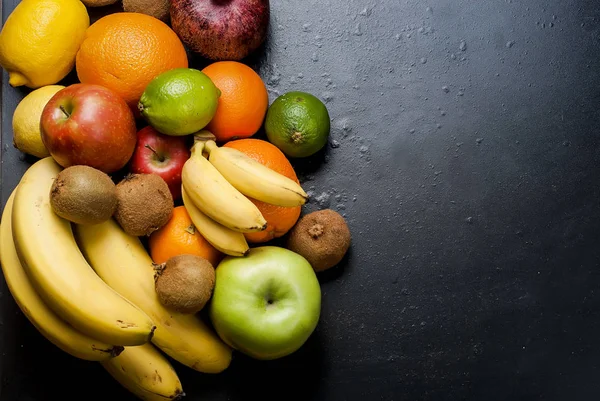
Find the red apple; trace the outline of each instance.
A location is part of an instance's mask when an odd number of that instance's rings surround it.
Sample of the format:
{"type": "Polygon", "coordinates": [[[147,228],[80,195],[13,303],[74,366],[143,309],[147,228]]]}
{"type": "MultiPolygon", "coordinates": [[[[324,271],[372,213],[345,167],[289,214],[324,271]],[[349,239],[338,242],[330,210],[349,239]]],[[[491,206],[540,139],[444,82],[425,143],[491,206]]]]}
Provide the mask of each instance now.
{"type": "Polygon", "coordinates": [[[86,165],[108,173],[114,172],[124,167],[132,156],[136,142],[136,128],[134,116],[125,101],[114,92],[102,86],[78,83],[66,87],[55,94],[46,105],[41,116],[40,125],[43,143],[57,163],[66,168],[73,165],[86,165]]]}
{"type": "Polygon", "coordinates": [[[133,173],[157,174],[167,183],[174,200],[181,198],[181,174],[183,166],[190,156],[190,151],[186,142],[186,138],[182,136],[173,136],[163,135],[150,126],[146,126],[137,133],[137,145],[131,159],[130,170],[133,173]]]}
{"type": "Polygon", "coordinates": [[[265,39],[267,34],[270,16],[269,0],[170,0],[170,10],[171,24],[173,29],[184,43],[192,50],[201,54],[208,59],[217,60],[241,60],[259,47],[265,39]]]}

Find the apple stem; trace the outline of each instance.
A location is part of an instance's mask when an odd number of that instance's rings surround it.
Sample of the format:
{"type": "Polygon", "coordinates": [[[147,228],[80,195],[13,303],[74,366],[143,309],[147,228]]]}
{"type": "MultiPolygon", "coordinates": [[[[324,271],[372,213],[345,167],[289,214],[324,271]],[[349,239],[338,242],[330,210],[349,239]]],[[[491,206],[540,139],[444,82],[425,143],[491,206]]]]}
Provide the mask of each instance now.
{"type": "Polygon", "coordinates": [[[70,118],[70,115],[64,107],[65,106],[61,105],[59,107],[62,112],[64,113],[67,118],[70,118]]]}
{"type": "Polygon", "coordinates": [[[150,145],[146,144],[145,147],[153,152],[156,156],[160,162],[164,162],[165,160],[165,158],[161,155],[153,148],[150,145]]]}

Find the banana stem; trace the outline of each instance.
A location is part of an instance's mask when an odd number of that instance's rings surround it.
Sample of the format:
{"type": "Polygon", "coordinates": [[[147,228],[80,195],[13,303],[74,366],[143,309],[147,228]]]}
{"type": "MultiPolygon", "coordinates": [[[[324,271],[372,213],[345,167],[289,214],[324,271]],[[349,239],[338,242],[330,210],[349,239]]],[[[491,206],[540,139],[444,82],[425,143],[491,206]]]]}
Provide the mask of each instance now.
{"type": "Polygon", "coordinates": [[[210,131],[206,130],[202,130],[194,134],[194,143],[199,142],[205,142],[211,140],[213,141],[217,139],[216,138],[210,131]]]}
{"type": "Polygon", "coordinates": [[[208,154],[210,154],[213,150],[217,148],[217,145],[214,140],[207,140],[205,144],[205,149],[208,154]]]}

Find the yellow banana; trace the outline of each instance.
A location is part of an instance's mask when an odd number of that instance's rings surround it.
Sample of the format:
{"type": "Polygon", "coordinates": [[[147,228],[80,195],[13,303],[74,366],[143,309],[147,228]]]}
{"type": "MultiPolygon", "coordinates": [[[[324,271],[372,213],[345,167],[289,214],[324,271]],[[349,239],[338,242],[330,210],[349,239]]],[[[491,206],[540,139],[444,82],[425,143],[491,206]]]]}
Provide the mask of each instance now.
{"type": "Polygon", "coordinates": [[[176,372],[170,362],[152,344],[148,343],[140,346],[128,347],[117,357],[100,362],[110,375],[125,388],[142,400],[149,401],[158,401],[177,400],[184,396],[181,383],[176,372]]]}
{"type": "Polygon", "coordinates": [[[70,222],[61,218],[52,211],[49,199],[51,186],[61,168],[50,156],[36,162],[26,171],[15,192],[12,216],[12,231],[17,253],[22,264],[36,291],[53,311],[78,330],[85,334],[110,344],[121,345],[140,345],[149,341],[155,328],[151,319],[140,309],[112,289],[96,275],[79,250],[74,238],[70,222]]]}
{"type": "Polygon", "coordinates": [[[193,145],[191,156],[184,165],[182,171],[182,178],[183,186],[193,203],[204,213],[217,222],[235,231],[242,232],[252,232],[266,230],[267,223],[258,208],[247,198],[230,184],[219,172],[202,154],[205,142],[199,141],[193,145]]]}
{"type": "Polygon", "coordinates": [[[165,308],[159,301],[155,290],[153,262],[138,238],[126,234],[115,221],[112,219],[96,225],[75,225],[75,232],[82,250],[99,276],[109,285],[133,301],[152,317],[157,326],[152,342],[164,352],[179,362],[201,372],[210,373],[218,373],[226,369],[230,364],[232,350],[203,322],[195,315],[179,313],[165,308]]]}
{"type": "Polygon", "coordinates": [[[263,202],[284,207],[302,206],[309,197],[299,184],[287,177],[265,166],[237,149],[225,147],[218,147],[214,141],[210,140],[205,143],[206,150],[209,154],[208,160],[223,176],[231,185],[245,195],[263,202]]]}
{"type": "Polygon", "coordinates": [[[81,333],[68,324],[53,312],[43,301],[33,287],[19,260],[13,241],[11,217],[15,191],[13,191],[6,203],[2,216],[2,220],[0,228],[0,251],[3,274],[8,288],[16,303],[23,313],[40,333],[61,350],[73,356],[84,360],[95,361],[102,361],[118,355],[124,348],[120,346],[114,346],[106,344],[81,333]]]}
{"type": "Polygon", "coordinates": [[[216,222],[199,210],[190,199],[182,185],[182,199],[185,207],[194,225],[201,235],[218,250],[228,255],[235,256],[243,256],[248,252],[249,247],[243,233],[232,230],[216,222]]]}

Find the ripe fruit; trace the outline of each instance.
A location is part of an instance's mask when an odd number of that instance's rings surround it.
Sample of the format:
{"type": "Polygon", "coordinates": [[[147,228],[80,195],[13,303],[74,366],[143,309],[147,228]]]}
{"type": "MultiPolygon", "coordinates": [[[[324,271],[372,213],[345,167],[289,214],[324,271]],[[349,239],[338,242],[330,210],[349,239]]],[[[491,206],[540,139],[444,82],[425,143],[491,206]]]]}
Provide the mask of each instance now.
{"type": "Polygon", "coordinates": [[[169,14],[170,4],[169,0],[123,0],[122,2],[124,11],[129,12],[136,12],[141,13],[152,16],[163,21],[168,22],[169,18],[169,14]]]}
{"type": "Polygon", "coordinates": [[[145,236],[149,235],[163,226],[168,222],[173,210],[173,200],[168,187],[164,180],[159,176],[155,174],[133,174],[127,176],[116,185],[117,192],[118,204],[114,216],[116,220],[127,234],[134,236],[145,236]]]}
{"type": "Polygon", "coordinates": [[[244,257],[226,257],[216,269],[216,282],[212,299],[209,305],[209,316],[219,336],[228,344],[240,351],[254,358],[267,360],[279,358],[291,354],[300,348],[310,336],[316,327],[320,318],[321,296],[320,286],[315,273],[307,261],[299,255],[284,248],[269,246],[250,248],[249,254],[244,257]]]}
{"type": "Polygon", "coordinates": [[[166,262],[155,267],[155,289],[157,293],[159,301],[166,307],[187,314],[194,314],[199,312],[206,305],[212,294],[215,282],[215,271],[213,266],[210,262],[203,258],[195,255],[184,254],[169,258],[166,262]]]}
{"type": "Polygon", "coordinates": [[[259,47],[266,38],[270,15],[269,0],[237,0],[219,1],[209,0],[189,1],[173,0],[171,7],[171,19],[173,28],[186,44],[193,50],[212,60],[241,60],[259,47]]]}
{"type": "Polygon", "coordinates": [[[134,117],[127,105],[116,93],[102,86],[87,84],[73,84],[56,93],[44,107],[40,124],[43,143],[56,161],[63,167],[80,164],[96,168],[106,173],[112,173],[124,167],[133,153],[136,141],[136,129],[134,117]]]}
{"type": "Polygon", "coordinates": [[[269,108],[265,122],[265,129],[268,139],[288,156],[298,158],[311,156],[322,148],[327,142],[330,129],[330,118],[326,106],[316,97],[306,92],[292,91],[278,97],[269,108]]]}
{"type": "MultiPolygon", "coordinates": [[[[282,207],[273,205],[253,199],[250,199],[257,207],[267,221],[267,226],[266,230],[259,232],[245,233],[245,237],[249,242],[258,243],[266,242],[274,238],[280,237],[287,233],[294,225],[297,221],[301,212],[301,206],[291,207],[282,207]]],[[[239,150],[262,164],[283,175],[299,183],[299,181],[292,166],[283,153],[274,145],[266,141],[257,139],[250,138],[227,142],[223,147],[230,147],[239,150]]]]}
{"type": "Polygon", "coordinates": [[[153,127],[147,126],[137,132],[137,143],[136,148],[130,162],[130,172],[135,173],[153,173],[162,177],[168,185],[174,200],[181,198],[181,172],[184,164],[190,156],[190,151],[186,142],[186,138],[169,136],[158,133],[153,127]]]}
{"type": "Polygon", "coordinates": [[[163,227],[151,234],[149,241],[150,254],[154,262],[158,264],[164,263],[170,258],[178,255],[185,254],[195,255],[207,259],[214,267],[218,264],[222,258],[222,253],[215,249],[200,233],[194,225],[185,207],[183,206],[176,206],[173,211],[171,218],[163,227]]]}
{"type": "Polygon", "coordinates": [[[50,203],[55,213],[61,217],[78,224],[97,224],[111,218],[117,206],[116,186],[109,176],[99,170],[83,165],[75,165],[61,171],[53,182],[50,193],[50,203]]]}
{"type": "Polygon", "coordinates": [[[77,55],[76,66],[78,78],[82,82],[102,85],[113,90],[121,96],[135,113],[137,113],[137,104],[145,88],[157,75],[170,69],[188,66],[187,54],[180,40],[167,24],[153,17],[138,13],[119,12],[104,16],[89,27],[77,55]]]}
{"type": "Polygon", "coordinates": [[[0,33],[0,65],[9,73],[9,84],[14,87],[24,85],[31,88],[38,88],[42,86],[54,84],[63,79],[72,69],[75,63],[75,57],[90,21],[86,8],[79,0],[25,0],[15,3],[16,7],[8,17],[0,33]]]}
{"type": "Polygon", "coordinates": [[[223,61],[210,64],[202,70],[208,76],[221,92],[216,113],[206,128],[215,135],[217,141],[224,142],[232,139],[245,138],[252,136],[261,128],[268,106],[268,94],[264,83],[256,72],[246,65],[235,61],[223,61]]]}
{"type": "Polygon", "coordinates": [[[149,83],[141,96],[138,106],[142,116],[158,131],[166,135],[180,136],[195,133],[205,127],[215,114],[220,92],[208,76],[198,70],[190,68],[176,68],[160,74],[149,83]]]}
{"type": "Polygon", "coordinates": [[[319,272],[330,268],[338,264],[346,253],[350,245],[351,235],[348,227],[343,217],[338,213],[330,209],[325,209],[308,214],[302,217],[291,231],[287,243],[287,248],[301,255],[308,260],[315,271],[319,272]]]}
{"type": "Polygon", "coordinates": [[[40,120],[43,109],[52,96],[65,87],[61,85],[48,85],[32,91],[21,100],[14,111],[12,122],[14,146],[22,152],[41,158],[49,156],[49,152],[43,143],[40,130],[40,120]]]}

